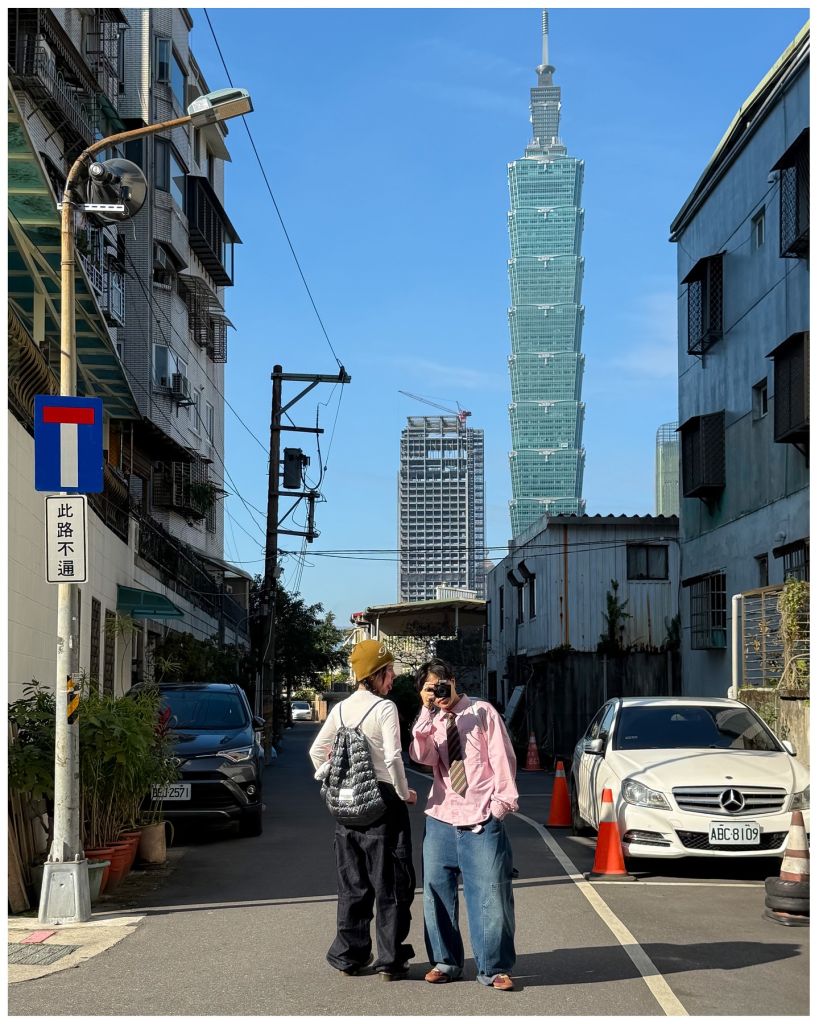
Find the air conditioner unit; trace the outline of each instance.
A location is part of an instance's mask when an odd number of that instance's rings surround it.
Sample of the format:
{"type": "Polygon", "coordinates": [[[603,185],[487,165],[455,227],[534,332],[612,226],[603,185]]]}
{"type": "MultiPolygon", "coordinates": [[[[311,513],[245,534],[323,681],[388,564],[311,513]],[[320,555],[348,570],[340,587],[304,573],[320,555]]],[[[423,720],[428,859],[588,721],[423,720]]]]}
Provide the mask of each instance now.
{"type": "Polygon", "coordinates": [[[153,266],[154,270],[167,271],[172,269],[169,257],[166,251],[161,245],[154,243],[153,250],[153,266]]]}
{"type": "Polygon", "coordinates": [[[186,399],[190,397],[191,391],[190,381],[186,375],[181,373],[173,373],[171,380],[171,385],[173,396],[186,399]]]}

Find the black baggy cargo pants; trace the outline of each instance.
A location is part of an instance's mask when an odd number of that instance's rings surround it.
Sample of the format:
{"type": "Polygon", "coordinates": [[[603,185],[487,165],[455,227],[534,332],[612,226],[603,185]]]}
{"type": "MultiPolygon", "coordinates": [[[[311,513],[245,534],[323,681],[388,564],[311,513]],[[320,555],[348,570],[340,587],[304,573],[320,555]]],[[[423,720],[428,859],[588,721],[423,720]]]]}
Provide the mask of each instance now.
{"type": "Polygon", "coordinates": [[[410,932],[411,908],[416,882],[412,859],[411,834],[407,806],[391,786],[379,783],[387,808],[383,816],[371,825],[361,828],[349,827],[337,822],[334,841],[338,884],[337,935],[327,955],[328,963],[340,970],[366,965],[372,950],[370,927],[375,911],[377,955],[373,965],[375,970],[397,968],[414,957],[414,947],[404,942],[410,932]]]}

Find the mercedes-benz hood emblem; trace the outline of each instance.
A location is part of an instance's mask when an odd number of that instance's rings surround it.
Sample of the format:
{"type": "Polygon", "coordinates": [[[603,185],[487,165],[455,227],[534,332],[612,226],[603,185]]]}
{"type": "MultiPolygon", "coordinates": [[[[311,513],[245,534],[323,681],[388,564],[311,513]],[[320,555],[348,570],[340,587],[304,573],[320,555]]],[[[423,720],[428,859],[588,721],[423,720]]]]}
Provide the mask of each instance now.
{"type": "Polygon", "coordinates": [[[733,788],[725,790],[720,796],[719,801],[722,808],[729,813],[739,813],[745,808],[745,800],[741,792],[733,788]]]}

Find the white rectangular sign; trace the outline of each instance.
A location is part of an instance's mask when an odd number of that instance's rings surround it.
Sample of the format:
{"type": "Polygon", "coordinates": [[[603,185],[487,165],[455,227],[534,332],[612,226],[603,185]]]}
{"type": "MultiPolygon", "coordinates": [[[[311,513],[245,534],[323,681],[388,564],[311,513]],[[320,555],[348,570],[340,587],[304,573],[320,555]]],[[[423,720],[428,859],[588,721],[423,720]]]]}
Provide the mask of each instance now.
{"type": "Polygon", "coordinates": [[[87,500],[85,495],[50,495],[45,497],[46,515],[46,581],[53,584],[66,583],[81,583],[87,581],[87,500]]]}

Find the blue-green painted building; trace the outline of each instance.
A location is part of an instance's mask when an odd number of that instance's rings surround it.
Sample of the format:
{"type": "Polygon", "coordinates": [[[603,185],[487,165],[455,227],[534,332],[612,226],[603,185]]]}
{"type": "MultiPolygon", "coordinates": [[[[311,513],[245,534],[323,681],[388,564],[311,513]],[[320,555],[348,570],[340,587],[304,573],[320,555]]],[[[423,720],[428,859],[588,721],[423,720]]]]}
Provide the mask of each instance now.
{"type": "Polygon", "coordinates": [[[584,214],[580,204],[584,163],[569,154],[559,135],[561,91],[553,82],[554,68],[549,62],[548,12],[542,11],[542,63],[537,67],[538,85],[531,90],[532,140],[521,157],[508,165],[510,208],[508,216],[510,246],[509,273],[511,304],[509,310],[511,353],[509,360],[512,400],[509,407],[512,442],[510,457],[513,496],[510,505],[512,535],[516,537],[544,515],[583,514],[586,505],[581,496],[584,461],[582,444],[583,404],[580,400],[584,356],[580,353],[583,318],[581,299],[583,260],[580,256],[584,214]]]}

